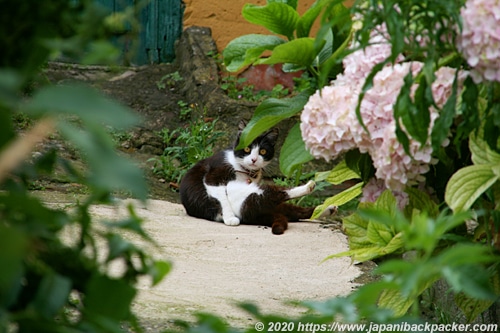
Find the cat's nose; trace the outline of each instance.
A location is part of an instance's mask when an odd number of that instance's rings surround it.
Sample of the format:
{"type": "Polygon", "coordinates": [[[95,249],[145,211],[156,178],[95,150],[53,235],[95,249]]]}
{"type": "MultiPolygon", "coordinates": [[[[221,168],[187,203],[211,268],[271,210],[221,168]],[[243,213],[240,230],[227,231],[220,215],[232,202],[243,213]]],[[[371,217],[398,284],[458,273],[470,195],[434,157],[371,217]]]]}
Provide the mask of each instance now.
{"type": "Polygon", "coordinates": [[[253,158],[251,159],[252,163],[254,163],[258,160],[255,158],[253,158]]]}

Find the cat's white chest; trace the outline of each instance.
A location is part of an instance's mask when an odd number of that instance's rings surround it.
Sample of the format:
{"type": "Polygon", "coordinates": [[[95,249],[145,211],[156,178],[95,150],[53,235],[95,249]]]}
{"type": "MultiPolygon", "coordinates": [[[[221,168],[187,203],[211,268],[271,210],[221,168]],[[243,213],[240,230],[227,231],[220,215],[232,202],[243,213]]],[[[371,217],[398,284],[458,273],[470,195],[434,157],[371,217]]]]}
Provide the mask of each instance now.
{"type": "Polygon", "coordinates": [[[234,213],[237,217],[241,217],[240,213],[243,205],[245,201],[250,195],[255,194],[262,195],[263,191],[256,183],[250,182],[251,183],[238,181],[231,181],[227,184],[226,188],[227,196],[229,203],[234,213]]]}

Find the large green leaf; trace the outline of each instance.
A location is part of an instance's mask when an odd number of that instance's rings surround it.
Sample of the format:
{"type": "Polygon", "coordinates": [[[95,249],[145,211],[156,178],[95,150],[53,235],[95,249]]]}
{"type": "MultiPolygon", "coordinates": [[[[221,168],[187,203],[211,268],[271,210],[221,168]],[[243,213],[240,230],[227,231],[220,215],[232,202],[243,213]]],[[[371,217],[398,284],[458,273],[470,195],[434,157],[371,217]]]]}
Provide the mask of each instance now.
{"type": "Polygon", "coordinates": [[[304,142],[302,139],[300,128],[300,124],[298,122],[290,131],[281,149],[280,156],[280,167],[281,171],[285,176],[290,177],[294,169],[299,165],[301,165],[310,161],[313,159],[312,155],[306,150],[304,142]]]}
{"type": "Polygon", "coordinates": [[[92,278],[88,284],[86,296],[84,301],[86,310],[90,313],[97,315],[108,317],[117,321],[127,319],[130,314],[130,309],[132,301],[136,294],[136,289],[123,279],[113,279],[106,276],[97,275],[92,278]]]}
{"type": "Polygon", "coordinates": [[[378,305],[383,308],[391,309],[394,316],[399,317],[404,316],[410,308],[417,300],[419,295],[420,295],[434,283],[438,279],[435,277],[431,277],[431,278],[423,282],[421,286],[417,285],[415,291],[409,296],[402,293],[400,288],[389,289],[385,289],[380,296],[378,301],[378,305]]]}
{"type": "Polygon", "coordinates": [[[72,86],[49,86],[39,90],[33,97],[22,111],[38,116],[54,114],[75,115],[79,117],[87,124],[95,126],[109,125],[118,128],[126,128],[138,124],[139,118],[132,110],[100,94],[95,90],[89,87],[81,85],[76,85],[72,86]]]}
{"type": "Polygon", "coordinates": [[[359,261],[361,262],[371,260],[375,258],[387,255],[395,252],[403,248],[404,242],[401,234],[397,234],[396,236],[392,238],[390,242],[385,245],[369,245],[339,253],[328,256],[325,260],[347,256],[351,257],[353,261],[359,261]]]}
{"type": "Polygon", "coordinates": [[[369,241],[373,244],[385,246],[391,241],[395,234],[391,227],[388,226],[388,225],[372,221],[369,221],[367,228],[367,236],[369,241]]]}
{"type": "Polygon", "coordinates": [[[277,36],[256,34],[249,34],[233,39],[226,47],[223,51],[223,60],[227,70],[233,72],[237,71],[253,63],[258,60],[262,53],[267,50],[273,50],[276,46],[286,42],[285,40],[277,36]]]}
{"type": "MultiPolygon", "coordinates": [[[[488,309],[494,302],[494,300],[487,300],[479,299],[467,296],[464,292],[455,295],[455,301],[457,305],[462,311],[466,317],[468,324],[474,320],[482,313],[488,309]]],[[[494,294],[500,294],[500,277],[498,273],[493,275],[491,279],[492,285],[494,289],[494,294]]]]}
{"type": "Polygon", "coordinates": [[[274,48],[272,55],[268,58],[263,59],[257,63],[261,64],[266,64],[289,63],[295,64],[299,66],[307,67],[312,65],[317,55],[314,46],[314,39],[306,37],[293,40],[284,44],[279,45],[274,48]]]}
{"type": "MultiPolygon", "coordinates": [[[[367,235],[368,220],[363,218],[357,213],[354,213],[342,219],[343,223],[343,226],[348,237],[349,247],[351,250],[363,248],[372,246],[370,242],[367,235]]],[[[370,203],[361,203],[360,206],[374,206],[370,203]]]]}
{"type": "Polygon", "coordinates": [[[343,160],[337,164],[328,174],[328,175],[325,179],[325,180],[334,185],[338,185],[348,180],[357,179],[361,178],[360,177],[357,173],[347,166],[346,162],[347,161],[343,160]]]}
{"type": "Polygon", "coordinates": [[[263,26],[273,33],[286,36],[289,40],[293,40],[293,34],[300,16],[295,9],[287,4],[274,2],[264,6],[260,6],[251,4],[247,4],[243,7],[242,14],[246,20],[252,23],[263,26]]]}
{"type": "Polygon", "coordinates": [[[412,187],[408,187],[404,190],[409,196],[409,204],[405,206],[404,213],[405,211],[405,216],[409,217],[413,215],[414,210],[421,212],[425,212],[431,217],[436,217],[439,213],[439,208],[437,204],[432,200],[428,194],[418,189],[412,187]]]}
{"type": "Polygon", "coordinates": [[[492,150],[486,141],[482,140],[478,135],[471,134],[469,138],[469,148],[471,152],[472,156],[471,155],[472,160],[475,165],[492,163],[495,164],[500,164],[500,154],[492,150]]]}
{"type": "Polygon", "coordinates": [[[452,209],[455,212],[469,209],[480,196],[499,179],[500,171],[500,164],[481,164],[465,167],[459,170],[449,179],[445,192],[445,201],[452,209]]]}
{"type": "Polygon", "coordinates": [[[433,127],[431,136],[432,146],[434,151],[438,151],[443,142],[447,137],[454,118],[455,117],[457,101],[458,80],[456,75],[452,87],[452,91],[450,96],[444,105],[438,117],[435,122],[433,127]]]}
{"type": "Polygon", "coordinates": [[[298,38],[305,37],[309,37],[310,31],[312,26],[314,22],[320,14],[323,9],[323,6],[318,4],[326,2],[324,1],[317,1],[300,17],[297,23],[296,32],[298,38]]]}
{"type": "Polygon", "coordinates": [[[263,132],[271,128],[283,120],[291,117],[300,112],[309,99],[310,93],[309,91],[305,91],[291,98],[282,99],[270,98],[262,102],[256,109],[252,118],[243,131],[237,149],[240,149],[248,145],[263,132]]]}
{"type": "Polygon", "coordinates": [[[66,122],[60,122],[59,127],[61,133],[85,154],[86,160],[90,168],[88,179],[89,184],[99,193],[117,189],[130,190],[135,197],[142,199],[146,199],[147,195],[147,186],[142,172],[139,167],[132,163],[124,157],[117,154],[114,150],[113,143],[102,127],[95,127],[89,126],[88,131],[84,131],[66,122]]]}
{"type": "MultiPolygon", "coordinates": [[[[353,260],[364,261],[369,260],[392,253],[399,251],[404,247],[404,242],[403,233],[395,230],[394,216],[396,213],[396,201],[391,192],[387,190],[382,193],[375,203],[360,203],[359,207],[359,211],[343,219],[343,226],[348,237],[349,245],[350,250],[330,256],[327,259],[345,256],[351,256],[353,260]]],[[[360,194],[362,183],[358,183],[360,194]]]]}
{"type": "Polygon", "coordinates": [[[72,284],[70,279],[66,277],[53,273],[49,273],[43,277],[37,291],[33,304],[37,311],[46,319],[50,319],[58,313],[66,303],[70,294],[72,284]]]}
{"type": "MultiPolygon", "coordinates": [[[[426,103],[419,104],[413,101],[411,97],[412,88],[414,81],[411,71],[404,77],[404,84],[400,91],[395,104],[394,105],[394,116],[398,124],[400,118],[408,134],[420,143],[423,144],[427,141],[429,124],[430,124],[430,115],[428,107],[426,109],[426,103]]],[[[417,88],[415,100],[425,100],[426,91],[428,87],[425,80],[422,80],[417,88]]],[[[405,150],[408,154],[409,152],[405,145],[405,150]]]]}

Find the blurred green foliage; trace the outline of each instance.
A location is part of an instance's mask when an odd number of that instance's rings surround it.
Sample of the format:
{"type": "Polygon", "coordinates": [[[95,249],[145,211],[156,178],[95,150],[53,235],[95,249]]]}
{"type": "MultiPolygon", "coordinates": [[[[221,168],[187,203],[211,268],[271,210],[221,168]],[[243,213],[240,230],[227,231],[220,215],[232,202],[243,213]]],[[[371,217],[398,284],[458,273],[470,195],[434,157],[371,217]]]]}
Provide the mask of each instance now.
{"type": "Polygon", "coordinates": [[[153,285],[157,283],[169,272],[170,263],[157,260],[122,236],[124,231],[135,233],[148,242],[153,242],[142,227],[142,219],[135,214],[133,206],[128,206],[128,215],[118,221],[95,221],[89,213],[94,204],[113,203],[112,192],[118,189],[127,190],[140,200],[147,199],[147,188],[141,170],[115,152],[113,142],[108,133],[108,127],[123,129],[138,124],[139,119],[131,110],[87,87],[74,85],[51,86],[37,79],[47,60],[56,55],[85,62],[87,58],[112,63],[117,53],[102,50],[114,49],[107,40],[114,34],[104,23],[107,13],[92,1],[2,1],[0,40],[0,166],[1,191],[0,199],[0,332],[122,332],[122,325],[126,323],[137,331],[141,330],[130,307],[137,293],[136,283],[140,276],[149,276],[153,285]],[[80,183],[89,187],[89,194],[70,209],[60,209],[46,205],[28,192],[29,186],[41,176],[54,172],[55,168],[63,169],[70,181],[80,183]],[[79,149],[88,167],[86,172],[77,171],[70,161],[62,158],[56,150],[36,148],[42,152],[34,159],[29,152],[37,142],[50,135],[55,129],[75,147],[79,149]],[[110,275],[110,264],[121,262],[123,270],[120,274],[110,275]],[[15,119],[24,118],[23,135],[15,132],[15,119]]]}

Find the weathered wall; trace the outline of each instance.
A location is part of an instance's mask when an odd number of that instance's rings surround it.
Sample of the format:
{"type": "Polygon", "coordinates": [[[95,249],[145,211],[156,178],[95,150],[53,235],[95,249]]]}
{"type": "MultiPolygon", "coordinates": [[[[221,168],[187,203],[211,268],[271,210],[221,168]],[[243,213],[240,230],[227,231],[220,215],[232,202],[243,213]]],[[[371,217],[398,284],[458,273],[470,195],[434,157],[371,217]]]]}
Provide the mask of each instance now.
{"type": "MultiPolygon", "coordinates": [[[[185,5],[184,20],[184,28],[192,26],[203,26],[212,28],[212,35],[217,45],[218,50],[222,51],[230,40],[240,36],[251,33],[269,33],[265,28],[249,23],[242,17],[241,12],[243,7],[246,3],[250,3],[258,5],[263,5],[267,2],[264,0],[184,0],[185,5]]],[[[307,10],[316,0],[299,0],[298,11],[301,14],[307,10]]]]}

